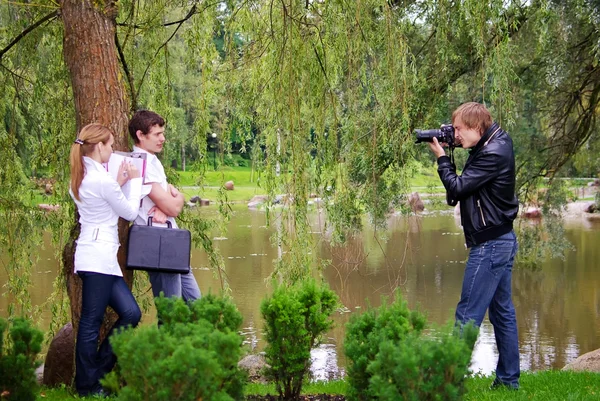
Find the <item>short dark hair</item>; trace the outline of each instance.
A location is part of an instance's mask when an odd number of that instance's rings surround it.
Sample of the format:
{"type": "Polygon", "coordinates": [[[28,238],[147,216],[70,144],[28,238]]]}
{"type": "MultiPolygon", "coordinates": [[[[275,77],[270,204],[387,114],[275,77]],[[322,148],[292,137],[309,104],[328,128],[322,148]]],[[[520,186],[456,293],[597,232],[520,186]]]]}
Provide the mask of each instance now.
{"type": "Polygon", "coordinates": [[[452,113],[452,122],[453,124],[458,117],[466,127],[472,129],[478,129],[482,135],[486,132],[493,122],[490,112],[483,104],[474,102],[469,102],[461,105],[452,113]]]}
{"type": "Polygon", "coordinates": [[[138,110],[134,115],[130,121],[128,127],[129,133],[135,144],[139,143],[136,133],[139,129],[143,134],[148,134],[153,126],[157,125],[162,128],[165,124],[165,119],[156,113],[148,110],[138,110]]]}

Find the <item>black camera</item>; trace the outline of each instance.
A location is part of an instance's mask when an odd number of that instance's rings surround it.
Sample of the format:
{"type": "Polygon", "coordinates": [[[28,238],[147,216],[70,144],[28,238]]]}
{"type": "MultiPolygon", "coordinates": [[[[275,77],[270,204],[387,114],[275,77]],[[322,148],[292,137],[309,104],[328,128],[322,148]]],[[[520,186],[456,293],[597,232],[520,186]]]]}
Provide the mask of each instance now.
{"type": "Polygon", "coordinates": [[[415,129],[416,137],[416,143],[428,142],[432,142],[434,137],[441,143],[446,143],[452,148],[456,147],[460,147],[461,145],[456,143],[455,140],[454,127],[450,124],[444,124],[438,129],[421,130],[415,129]]]}

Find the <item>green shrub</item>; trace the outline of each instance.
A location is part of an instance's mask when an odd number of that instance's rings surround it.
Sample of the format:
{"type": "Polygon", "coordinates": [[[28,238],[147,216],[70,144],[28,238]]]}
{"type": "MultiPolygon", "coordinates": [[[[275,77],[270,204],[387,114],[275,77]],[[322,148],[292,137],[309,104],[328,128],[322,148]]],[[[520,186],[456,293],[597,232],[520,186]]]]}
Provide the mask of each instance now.
{"type": "Polygon", "coordinates": [[[10,326],[8,322],[0,317],[0,392],[2,400],[32,401],[36,400],[38,389],[35,374],[35,370],[37,366],[36,357],[40,351],[43,337],[43,333],[32,326],[29,321],[23,318],[16,318],[12,321],[8,336],[6,332],[10,326]]]}
{"type": "Polygon", "coordinates": [[[469,372],[468,368],[474,343],[477,337],[477,329],[470,325],[464,326],[461,330],[450,323],[434,335],[425,335],[423,331],[426,321],[425,317],[418,312],[410,310],[399,293],[395,302],[388,306],[385,301],[380,308],[374,309],[370,308],[363,314],[353,316],[348,324],[345,342],[345,352],[349,360],[347,370],[348,400],[459,400],[465,392],[464,381],[469,372]]]}
{"type": "Polygon", "coordinates": [[[265,336],[267,343],[265,350],[267,363],[271,366],[266,369],[267,376],[274,381],[280,398],[292,400],[298,399],[302,388],[302,383],[308,372],[310,364],[310,350],[317,345],[321,336],[334,324],[330,317],[337,305],[337,297],[334,292],[325,287],[319,287],[312,279],[305,282],[288,287],[282,286],[276,289],[271,297],[266,298],[261,305],[261,313],[265,322],[265,336]]]}
{"type": "Polygon", "coordinates": [[[350,399],[365,400],[375,399],[375,395],[371,393],[369,387],[372,374],[368,369],[369,365],[373,362],[380,351],[380,345],[386,342],[398,344],[411,332],[415,331],[419,333],[424,329],[426,321],[425,317],[417,311],[410,311],[406,303],[398,293],[397,300],[388,306],[385,299],[379,308],[370,308],[365,312],[359,315],[353,315],[347,325],[344,346],[345,353],[349,360],[347,368],[347,379],[349,386],[348,395],[350,399]]]}
{"type": "Polygon", "coordinates": [[[430,337],[414,331],[408,334],[406,338],[398,344],[388,341],[381,344],[380,351],[373,362],[368,366],[368,372],[372,374],[369,385],[369,391],[376,399],[393,401],[398,400],[460,400],[466,391],[465,380],[469,373],[469,366],[473,345],[477,337],[477,329],[471,324],[463,328],[462,336],[458,333],[458,329],[451,324],[435,337],[430,337]]]}
{"type": "Polygon", "coordinates": [[[118,368],[103,381],[104,385],[117,393],[119,400],[131,401],[220,400],[237,400],[243,398],[243,388],[246,378],[245,373],[237,367],[241,354],[242,337],[237,333],[242,321],[241,314],[229,299],[208,295],[188,305],[180,298],[170,299],[162,297],[156,300],[158,315],[162,323],[160,327],[152,326],[126,330],[112,337],[111,343],[118,360],[118,368]]]}

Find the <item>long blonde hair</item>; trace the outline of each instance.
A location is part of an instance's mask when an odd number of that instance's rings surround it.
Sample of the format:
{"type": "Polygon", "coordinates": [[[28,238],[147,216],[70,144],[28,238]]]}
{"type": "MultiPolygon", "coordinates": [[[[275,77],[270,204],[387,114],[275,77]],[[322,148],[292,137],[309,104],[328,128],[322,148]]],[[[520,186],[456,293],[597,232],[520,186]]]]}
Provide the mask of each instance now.
{"type": "Polygon", "coordinates": [[[76,140],[72,145],[70,155],[71,178],[70,183],[71,189],[74,195],[75,199],[80,200],[79,193],[79,188],[84,177],[85,171],[83,160],[83,156],[86,156],[92,153],[99,142],[105,144],[111,139],[112,131],[103,125],[96,123],[91,123],[82,128],[78,135],[76,140]]]}

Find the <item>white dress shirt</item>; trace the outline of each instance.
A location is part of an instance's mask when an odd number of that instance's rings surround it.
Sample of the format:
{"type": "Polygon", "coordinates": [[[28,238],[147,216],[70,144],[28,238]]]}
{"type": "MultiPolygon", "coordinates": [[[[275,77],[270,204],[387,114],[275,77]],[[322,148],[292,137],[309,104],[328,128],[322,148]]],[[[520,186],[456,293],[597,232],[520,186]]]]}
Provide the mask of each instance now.
{"type": "MultiPolygon", "coordinates": [[[[147,214],[151,208],[155,206],[155,203],[151,200],[149,196],[144,196],[150,193],[152,183],[158,183],[166,191],[168,191],[168,185],[163,165],[158,158],[154,155],[141,148],[134,146],[133,148],[133,152],[137,152],[146,153],[146,166],[144,183],[143,194],[142,205],[139,209],[139,213],[133,224],[143,225],[147,225],[149,215],[147,214]]],[[[168,216],[167,220],[170,222],[173,228],[178,228],[174,217],[168,216]]],[[[153,221],[152,226],[167,227],[167,224],[157,223],[153,221]]]]}
{"type": "Polygon", "coordinates": [[[77,206],[80,218],[81,230],[76,246],[75,257],[75,274],[79,271],[93,272],[123,277],[117,258],[117,252],[120,245],[118,235],[118,218],[121,217],[130,221],[134,220],[138,214],[142,187],[142,177],[131,179],[131,190],[128,198],[126,198],[116,180],[111,177],[101,164],[90,158],[83,156],[85,174],[79,189],[80,200],[75,199],[71,190],[70,193],[77,206]]]}

